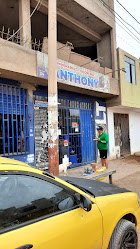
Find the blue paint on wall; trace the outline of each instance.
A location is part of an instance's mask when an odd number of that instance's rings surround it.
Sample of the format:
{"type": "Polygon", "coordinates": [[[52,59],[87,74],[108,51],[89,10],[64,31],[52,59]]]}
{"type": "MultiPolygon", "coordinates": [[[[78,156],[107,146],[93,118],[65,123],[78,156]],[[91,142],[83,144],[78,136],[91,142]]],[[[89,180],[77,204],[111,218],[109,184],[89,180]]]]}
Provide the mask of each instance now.
{"type": "Polygon", "coordinates": [[[34,139],[35,141],[34,134],[34,111],[33,100],[28,94],[28,116],[29,132],[29,154],[33,156],[32,157],[28,156],[27,158],[27,162],[30,163],[32,165],[34,165],[34,161],[31,163],[31,158],[33,157],[35,149],[34,148],[34,139]]]}
{"type": "Polygon", "coordinates": [[[16,86],[20,86],[20,82],[19,82],[15,80],[8,79],[4,78],[0,78],[0,83],[5,84],[16,86]]]}

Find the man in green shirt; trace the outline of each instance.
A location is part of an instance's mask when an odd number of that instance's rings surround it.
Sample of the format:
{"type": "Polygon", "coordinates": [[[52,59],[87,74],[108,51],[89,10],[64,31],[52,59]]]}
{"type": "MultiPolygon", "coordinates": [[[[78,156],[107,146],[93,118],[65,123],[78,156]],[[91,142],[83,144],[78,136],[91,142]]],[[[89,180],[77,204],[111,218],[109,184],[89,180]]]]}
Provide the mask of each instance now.
{"type": "Polygon", "coordinates": [[[108,161],[107,157],[108,143],[108,134],[104,132],[102,125],[101,127],[100,125],[97,129],[99,134],[98,137],[99,138],[95,138],[98,142],[98,144],[97,144],[100,154],[101,161],[102,163],[102,167],[104,167],[105,166],[107,170],[108,168],[108,161]]]}

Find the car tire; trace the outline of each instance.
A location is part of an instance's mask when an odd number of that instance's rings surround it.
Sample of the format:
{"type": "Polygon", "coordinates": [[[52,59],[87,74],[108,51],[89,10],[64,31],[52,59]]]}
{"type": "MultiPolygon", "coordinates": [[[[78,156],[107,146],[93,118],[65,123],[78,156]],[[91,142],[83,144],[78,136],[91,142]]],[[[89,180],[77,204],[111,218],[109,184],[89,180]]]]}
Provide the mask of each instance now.
{"type": "Polygon", "coordinates": [[[109,244],[108,249],[123,249],[130,248],[137,249],[138,245],[138,238],[135,226],[133,223],[127,220],[121,219],[118,223],[114,230],[109,244]],[[130,245],[132,244],[133,246],[130,245]]]}

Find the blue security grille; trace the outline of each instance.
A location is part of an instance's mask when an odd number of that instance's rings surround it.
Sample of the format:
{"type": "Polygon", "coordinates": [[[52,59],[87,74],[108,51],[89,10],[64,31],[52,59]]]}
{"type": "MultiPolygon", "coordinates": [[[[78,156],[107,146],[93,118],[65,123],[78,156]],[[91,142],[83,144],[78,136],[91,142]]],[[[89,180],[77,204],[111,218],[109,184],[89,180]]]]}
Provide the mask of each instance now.
{"type": "Polygon", "coordinates": [[[60,97],[58,101],[59,103],[59,115],[58,119],[59,125],[59,163],[62,163],[65,156],[69,157],[69,161],[73,164],[89,163],[94,161],[95,159],[94,143],[93,140],[94,136],[93,119],[93,104],[89,101],[76,100],[72,99],[62,98],[60,97]]]}
{"type": "Polygon", "coordinates": [[[27,90],[17,87],[1,84],[0,85],[0,154],[3,155],[10,155],[23,154],[28,152],[28,142],[29,138],[28,133],[28,126],[27,121],[28,123],[27,104],[27,90]]]}

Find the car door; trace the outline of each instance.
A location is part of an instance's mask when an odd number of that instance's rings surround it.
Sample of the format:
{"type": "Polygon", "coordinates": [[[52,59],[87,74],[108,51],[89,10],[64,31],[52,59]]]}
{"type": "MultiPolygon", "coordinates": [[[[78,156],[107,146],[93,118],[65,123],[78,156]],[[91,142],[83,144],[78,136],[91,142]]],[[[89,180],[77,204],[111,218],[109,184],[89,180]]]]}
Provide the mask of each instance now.
{"type": "Polygon", "coordinates": [[[24,249],[28,248],[39,249],[74,249],[72,248],[81,249],[100,249],[102,245],[102,218],[99,209],[94,203],[91,211],[87,212],[76,204],[75,192],[73,190],[65,186],[50,178],[32,173],[20,172],[10,172],[5,172],[0,175],[0,248],[5,249],[13,249],[17,248],[24,249]]]}

